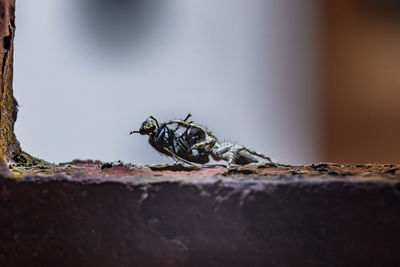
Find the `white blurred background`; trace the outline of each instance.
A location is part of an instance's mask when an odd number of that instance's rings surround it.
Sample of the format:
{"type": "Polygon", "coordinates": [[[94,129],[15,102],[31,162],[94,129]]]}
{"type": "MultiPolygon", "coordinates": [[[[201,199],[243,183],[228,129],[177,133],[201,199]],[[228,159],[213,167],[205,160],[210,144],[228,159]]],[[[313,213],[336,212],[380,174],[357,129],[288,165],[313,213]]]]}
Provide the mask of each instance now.
{"type": "Polygon", "coordinates": [[[44,0],[38,1],[18,0],[16,12],[15,67],[14,90],[20,105],[16,132],[24,150],[38,157],[54,162],[69,161],[76,158],[109,161],[121,160],[138,163],[174,162],[158,154],[147,142],[147,138],[139,135],[128,136],[128,132],[137,128],[151,114],[161,121],[185,117],[191,111],[196,122],[208,126],[219,138],[237,142],[265,153],[278,162],[289,163],[309,163],[319,160],[318,85],[316,10],[314,0],[241,0],[86,0],[44,0]]]}

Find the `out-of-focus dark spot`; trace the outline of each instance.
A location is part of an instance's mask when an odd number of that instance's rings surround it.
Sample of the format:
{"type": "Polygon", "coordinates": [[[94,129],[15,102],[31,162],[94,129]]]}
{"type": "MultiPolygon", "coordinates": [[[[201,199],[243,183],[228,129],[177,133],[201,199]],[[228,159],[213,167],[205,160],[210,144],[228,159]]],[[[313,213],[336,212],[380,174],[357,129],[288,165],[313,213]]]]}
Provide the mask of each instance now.
{"type": "Polygon", "coordinates": [[[78,9],[77,15],[81,25],[87,36],[93,41],[90,45],[94,48],[100,49],[106,53],[114,56],[123,55],[129,50],[137,48],[138,46],[145,45],[149,35],[159,23],[162,12],[166,5],[164,1],[158,0],[84,0],[86,1],[76,0],[75,4],[78,9]]]}

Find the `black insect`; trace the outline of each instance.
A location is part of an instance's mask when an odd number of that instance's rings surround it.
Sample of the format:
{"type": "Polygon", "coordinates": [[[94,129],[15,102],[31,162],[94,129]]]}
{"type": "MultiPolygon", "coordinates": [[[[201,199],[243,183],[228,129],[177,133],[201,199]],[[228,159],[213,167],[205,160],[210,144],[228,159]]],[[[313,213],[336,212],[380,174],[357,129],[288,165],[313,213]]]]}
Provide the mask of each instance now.
{"type": "Polygon", "coordinates": [[[158,151],[180,161],[190,164],[195,163],[204,164],[208,162],[210,156],[216,160],[224,160],[228,162],[228,166],[235,164],[241,165],[260,162],[260,158],[268,161],[275,165],[269,157],[263,154],[250,149],[241,145],[228,142],[221,142],[207,129],[191,121],[187,121],[191,116],[190,112],[184,120],[173,120],[165,122],[160,125],[154,117],[150,116],[142,125],[139,131],[131,131],[130,134],[137,133],[144,135],[149,135],[149,143],[158,151]]]}
{"type": "MultiPolygon", "coordinates": [[[[149,143],[158,151],[188,164],[195,163],[204,164],[209,162],[209,157],[207,152],[203,149],[195,150],[191,150],[191,147],[198,143],[206,138],[205,132],[195,127],[187,127],[182,131],[182,126],[176,124],[176,122],[172,121],[167,122],[160,125],[156,119],[151,115],[147,120],[143,122],[139,131],[131,131],[130,134],[137,133],[144,135],[149,135],[149,143]],[[174,129],[170,127],[175,126],[174,129]]],[[[181,122],[185,122],[190,118],[191,114],[190,114],[181,122]]]]}

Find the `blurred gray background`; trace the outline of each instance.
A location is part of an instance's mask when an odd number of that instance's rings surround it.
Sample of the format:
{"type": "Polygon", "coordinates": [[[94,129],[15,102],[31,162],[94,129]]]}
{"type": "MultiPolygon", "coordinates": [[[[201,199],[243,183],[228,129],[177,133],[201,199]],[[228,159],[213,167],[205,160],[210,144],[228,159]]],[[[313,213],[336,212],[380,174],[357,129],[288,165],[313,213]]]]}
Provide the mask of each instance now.
{"type": "Polygon", "coordinates": [[[229,0],[130,0],[43,0],[39,1],[17,0],[17,30],[15,44],[15,94],[21,106],[15,132],[24,150],[44,159],[55,162],[69,161],[76,158],[109,161],[120,160],[138,163],[174,162],[159,155],[147,142],[147,138],[139,135],[129,136],[128,132],[139,127],[150,114],[162,121],[184,117],[190,111],[195,121],[208,127],[221,139],[237,142],[265,153],[278,162],[291,163],[309,163],[319,160],[319,104],[317,92],[318,81],[316,12],[314,0],[253,0],[249,1],[229,0]]]}

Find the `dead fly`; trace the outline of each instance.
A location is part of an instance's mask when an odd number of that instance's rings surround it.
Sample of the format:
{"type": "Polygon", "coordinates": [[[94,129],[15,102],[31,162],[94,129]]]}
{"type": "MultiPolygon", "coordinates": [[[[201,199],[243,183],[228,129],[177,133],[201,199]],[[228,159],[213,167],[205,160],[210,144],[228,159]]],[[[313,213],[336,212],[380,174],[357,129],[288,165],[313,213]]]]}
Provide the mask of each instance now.
{"type": "Polygon", "coordinates": [[[149,143],[158,151],[184,163],[191,164],[195,163],[202,164],[209,162],[209,156],[218,161],[223,160],[227,161],[229,167],[233,164],[242,165],[260,162],[260,159],[264,159],[274,164],[268,156],[257,152],[246,147],[228,142],[221,142],[207,129],[193,122],[188,120],[191,116],[190,112],[184,120],[172,120],[159,124],[157,120],[152,116],[143,122],[139,131],[131,131],[130,134],[137,133],[144,135],[149,135],[149,143]]]}

